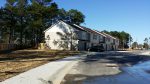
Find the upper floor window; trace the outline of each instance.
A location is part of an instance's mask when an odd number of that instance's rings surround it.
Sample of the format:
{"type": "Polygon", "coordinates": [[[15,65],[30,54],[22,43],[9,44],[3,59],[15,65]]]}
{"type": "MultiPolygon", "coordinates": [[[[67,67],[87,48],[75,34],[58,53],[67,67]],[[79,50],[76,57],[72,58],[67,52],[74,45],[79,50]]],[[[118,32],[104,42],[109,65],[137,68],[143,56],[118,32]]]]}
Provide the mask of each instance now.
{"type": "Polygon", "coordinates": [[[84,37],[85,38],[87,34],[85,33],[87,32],[82,32],[82,37],[84,37]]]}
{"type": "Polygon", "coordinates": [[[119,40],[116,40],[116,43],[119,43],[119,40]]]}
{"type": "Polygon", "coordinates": [[[107,38],[107,41],[110,41],[110,38],[107,38]]]}
{"type": "Polygon", "coordinates": [[[104,39],[106,38],[101,36],[101,38],[99,38],[100,42],[105,42],[106,40],[104,39]]]}
{"type": "Polygon", "coordinates": [[[95,39],[97,39],[97,35],[94,34],[93,37],[93,39],[97,40],[95,39]]]}
{"type": "Polygon", "coordinates": [[[113,39],[113,43],[115,43],[115,39],[113,39]]]}
{"type": "Polygon", "coordinates": [[[103,41],[103,40],[102,36],[99,36],[99,40],[102,41],[103,41]]]}
{"type": "Polygon", "coordinates": [[[99,36],[99,39],[102,40],[102,36],[99,36]]]}
{"type": "Polygon", "coordinates": [[[104,42],[105,41],[105,37],[103,37],[104,42]]]}

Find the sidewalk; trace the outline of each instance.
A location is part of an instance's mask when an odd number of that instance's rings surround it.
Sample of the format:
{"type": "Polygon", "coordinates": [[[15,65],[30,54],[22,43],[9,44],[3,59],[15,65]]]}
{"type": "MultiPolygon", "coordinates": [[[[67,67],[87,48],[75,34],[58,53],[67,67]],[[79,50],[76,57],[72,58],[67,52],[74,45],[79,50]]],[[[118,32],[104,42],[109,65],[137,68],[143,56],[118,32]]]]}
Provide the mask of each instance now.
{"type": "Polygon", "coordinates": [[[65,58],[60,60],[54,61],[49,63],[36,68],[30,70],[26,72],[22,73],[21,74],[6,80],[0,83],[3,84],[59,84],[63,78],[68,72],[72,67],[72,66],[78,62],[82,59],[86,57],[89,54],[95,54],[91,52],[92,53],[88,53],[84,55],[78,56],[80,55],[65,58]]]}

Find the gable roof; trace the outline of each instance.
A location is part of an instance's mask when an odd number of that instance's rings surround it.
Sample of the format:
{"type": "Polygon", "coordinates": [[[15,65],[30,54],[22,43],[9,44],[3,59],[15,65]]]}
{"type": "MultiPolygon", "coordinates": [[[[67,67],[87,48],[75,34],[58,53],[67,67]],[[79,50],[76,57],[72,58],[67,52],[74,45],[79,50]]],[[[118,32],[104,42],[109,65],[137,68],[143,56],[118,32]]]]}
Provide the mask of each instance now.
{"type": "Polygon", "coordinates": [[[43,32],[45,32],[52,28],[54,26],[60,23],[61,22],[62,22],[69,25],[69,26],[73,26],[71,27],[84,31],[92,33],[101,35],[105,37],[109,37],[115,39],[119,39],[117,38],[116,38],[106,33],[95,30],[93,30],[89,28],[82,26],[80,26],[76,24],[67,23],[62,20],[57,21],[55,24],[52,25],[43,32]]]}
{"type": "Polygon", "coordinates": [[[111,38],[116,39],[118,39],[106,33],[103,32],[101,33],[111,38]]]}
{"type": "Polygon", "coordinates": [[[43,32],[45,32],[52,28],[54,26],[60,23],[61,22],[62,22],[68,25],[73,27],[74,28],[85,31],[83,28],[78,25],[65,22],[62,20],[57,21],[55,24],[52,25],[43,32]]]}
{"type": "Polygon", "coordinates": [[[99,34],[99,33],[89,28],[82,26],[77,25],[86,31],[91,33],[98,34],[99,34]]]}
{"type": "Polygon", "coordinates": [[[73,24],[73,26],[80,28],[82,30],[83,30],[85,29],[80,26],[76,24],[73,24]]]}
{"type": "Polygon", "coordinates": [[[100,32],[101,31],[94,30],[96,32],[102,36],[104,37],[108,37],[100,32]]]}
{"type": "Polygon", "coordinates": [[[50,26],[50,27],[43,31],[45,32],[52,28],[54,26],[60,23],[61,22],[65,22],[61,20],[58,21],[54,24],[50,26]]]}
{"type": "Polygon", "coordinates": [[[85,31],[83,28],[76,24],[68,24],[71,26],[75,28],[80,30],[85,31]]]}

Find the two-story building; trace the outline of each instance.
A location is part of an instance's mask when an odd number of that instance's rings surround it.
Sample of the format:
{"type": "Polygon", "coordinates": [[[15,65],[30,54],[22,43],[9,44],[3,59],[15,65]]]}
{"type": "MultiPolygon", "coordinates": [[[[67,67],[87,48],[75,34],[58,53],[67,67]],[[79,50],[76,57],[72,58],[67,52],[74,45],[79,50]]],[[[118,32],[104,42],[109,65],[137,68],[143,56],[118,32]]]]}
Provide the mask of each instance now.
{"type": "Polygon", "coordinates": [[[100,31],[93,30],[89,28],[81,26],[74,24],[67,23],[63,21],[58,21],[58,22],[54,24],[43,32],[45,32],[45,40],[46,44],[49,49],[61,50],[65,49],[66,50],[89,50],[87,49],[93,46],[103,46],[105,50],[117,50],[119,45],[119,40],[116,38],[110,35],[103,32],[98,32],[100,31]]]}
{"type": "Polygon", "coordinates": [[[45,40],[46,44],[49,49],[61,50],[65,49],[66,50],[86,50],[88,46],[88,44],[90,40],[90,36],[88,32],[87,32],[82,28],[75,26],[77,25],[67,23],[63,21],[58,21],[58,22],[54,24],[43,32],[45,32],[45,40]]]}

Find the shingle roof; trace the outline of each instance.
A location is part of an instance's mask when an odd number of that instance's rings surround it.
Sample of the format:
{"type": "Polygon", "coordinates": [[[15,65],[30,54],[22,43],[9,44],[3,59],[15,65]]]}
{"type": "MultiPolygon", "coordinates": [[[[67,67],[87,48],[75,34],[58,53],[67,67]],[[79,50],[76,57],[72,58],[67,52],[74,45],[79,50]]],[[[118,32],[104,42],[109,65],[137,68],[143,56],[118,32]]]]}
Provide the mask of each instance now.
{"type": "Polygon", "coordinates": [[[43,31],[46,32],[47,31],[57,24],[64,21],[61,20],[52,25],[48,28],[45,30],[43,31]]]}
{"type": "Polygon", "coordinates": [[[82,26],[78,26],[84,29],[86,31],[92,33],[99,34],[99,33],[89,28],[82,26]]]}
{"type": "Polygon", "coordinates": [[[103,32],[97,31],[98,30],[93,30],[89,28],[82,26],[76,25],[78,24],[73,24],[67,23],[61,20],[59,21],[58,22],[54,24],[50,27],[44,31],[44,32],[48,30],[60,22],[63,22],[75,28],[88,32],[101,35],[105,37],[107,37],[107,36],[114,39],[119,39],[117,38],[116,38],[110,35],[103,32]]]}
{"type": "Polygon", "coordinates": [[[106,37],[108,37],[100,32],[101,31],[94,30],[94,31],[98,33],[102,36],[106,37]]]}
{"type": "Polygon", "coordinates": [[[59,21],[52,25],[43,32],[45,32],[57,24],[61,22],[65,23],[75,28],[85,31],[83,28],[75,24],[71,24],[66,22],[62,20],[59,20],[59,21]]]}
{"type": "Polygon", "coordinates": [[[116,39],[118,39],[106,33],[102,32],[101,33],[111,38],[116,39]]]}

